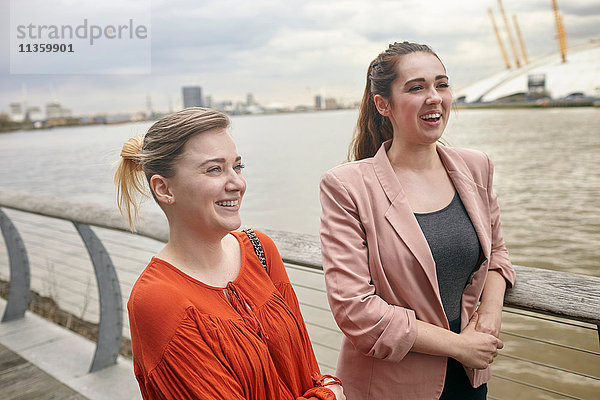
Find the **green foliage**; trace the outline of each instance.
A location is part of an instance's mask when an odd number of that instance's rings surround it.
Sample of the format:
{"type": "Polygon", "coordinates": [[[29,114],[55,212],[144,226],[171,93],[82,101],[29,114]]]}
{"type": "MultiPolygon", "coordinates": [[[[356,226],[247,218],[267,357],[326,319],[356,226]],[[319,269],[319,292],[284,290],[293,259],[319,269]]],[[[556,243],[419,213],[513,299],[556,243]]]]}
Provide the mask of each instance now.
{"type": "Polygon", "coordinates": [[[22,122],[17,122],[11,121],[11,120],[8,114],[4,113],[0,113],[0,132],[2,132],[11,131],[21,129],[25,126],[22,122]]]}

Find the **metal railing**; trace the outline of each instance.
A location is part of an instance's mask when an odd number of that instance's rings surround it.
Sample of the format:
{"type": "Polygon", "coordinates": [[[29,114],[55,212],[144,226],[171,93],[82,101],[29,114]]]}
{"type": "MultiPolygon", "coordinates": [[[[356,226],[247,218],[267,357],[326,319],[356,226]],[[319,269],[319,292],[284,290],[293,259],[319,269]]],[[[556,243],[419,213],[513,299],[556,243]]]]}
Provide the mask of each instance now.
{"type": "MultiPolygon", "coordinates": [[[[122,298],[118,278],[111,258],[100,240],[87,224],[72,223],[79,234],[87,250],[93,265],[99,293],[100,311],[100,321],[96,348],[89,372],[94,372],[108,366],[116,364],[121,344],[123,325],[122,313],[123,315],[122,298]]],[[[6,306],[1,321],[6,322],[24,317],[29,304],[30,284],[30,267],[24,243],[18,231],[8,216],[0,208],[0,225],[7,248],[10,268],[10,288],[6,306]]]]}
{"type": "MultiPolygon", "coordinates": [[[[518,277],[516,286],[508,291],[505,298],[505,322],[501,334],[504,341],[518,343],[517,347],[526,349],[532,346],[546,346],[544,352],[567,352],[579,360],[565,366],[520,354],[503,351],[495,362],[500,368],[495,368],[493,380],[517,387],[533,389],[552,397],[577,399],[582,398],[558,387],[553,387],[525,379],[502,367],[504,362],[522,369],[541,369],[540,374],[563,374],[569,380],[589,381],[591,390],[600,390],[598,338],[591,347],[585,348],[563,343],[558,340],[511,328],[510,319],[538,321],[582,332],[598,332],[600,323],[600,278],[515,265],[518,277]],[[591,362],[592,368],[580,368],[591,362]]],[[[90,226],[105,228],[115,231],[130,232],[116,209],[53,198],[0,190],[0,207],[67,221],[74,226],[86,247],[94,269],[97,282],[99,307],[99,337],[89,372],[97,371],[116,362],[123,333],[123,297],[117,273],[106,248],[90,226]]],[[[265,230],[277,244],[299,299],[320,365],[328,372],[334,371],[342,335],[334,322],[326,300],[324,284],[315,285],[314,276],[322,274],[320,248],[317,236],[265,230]]],[[[10,265],[10,289],[2,322],[22,317],[27,307],[30,284],[29,260],[24,242],[8,215],[0,209],[0,220],[10,265]]],[[[137,226],[139,235],[162,242],[168,241],[168,227],[162,220],[142,220],[137,226]]],[[[495,394],[489,398],[501,399],[495,394]]],[[[136,272],[128,272],[132,277],[136,272]]]]}

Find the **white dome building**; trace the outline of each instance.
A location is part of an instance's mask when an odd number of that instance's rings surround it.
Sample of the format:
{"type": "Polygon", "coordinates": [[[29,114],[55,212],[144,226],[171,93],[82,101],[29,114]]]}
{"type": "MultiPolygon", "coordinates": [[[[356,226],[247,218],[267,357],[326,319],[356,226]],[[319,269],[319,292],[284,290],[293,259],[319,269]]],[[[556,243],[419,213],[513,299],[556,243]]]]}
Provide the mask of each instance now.
{"type": "Polygon", "coordinates": [[[567,55],[567,61],[563,63],[559,53],[535,61],[518,69],[507,70],[475,83],[456,92],[455,97],[457,103],[503,102],[532,100],[543,98],[550,98],[554,100],[576,98],[600,98],[600,43],[595,44],[575,49],[571,49],[567,55]]]}

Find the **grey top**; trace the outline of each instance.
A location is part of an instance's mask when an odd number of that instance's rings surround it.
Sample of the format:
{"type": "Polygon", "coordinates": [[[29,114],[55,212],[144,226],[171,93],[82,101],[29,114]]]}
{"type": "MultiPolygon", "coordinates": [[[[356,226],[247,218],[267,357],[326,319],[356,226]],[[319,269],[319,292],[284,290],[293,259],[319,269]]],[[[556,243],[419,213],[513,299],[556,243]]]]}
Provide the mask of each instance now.
{"type": "Polygon", "coordinates": [[[460,318],[460,314],[462,295],[472,273],[478,266],[481,250],[478,237],[470,219],[457,192],[449,205],[440,210],[429,213],[414,213],[428,243],[435,262],[439,289],[442,302],[448,321],[454,321],[460,318]]]}

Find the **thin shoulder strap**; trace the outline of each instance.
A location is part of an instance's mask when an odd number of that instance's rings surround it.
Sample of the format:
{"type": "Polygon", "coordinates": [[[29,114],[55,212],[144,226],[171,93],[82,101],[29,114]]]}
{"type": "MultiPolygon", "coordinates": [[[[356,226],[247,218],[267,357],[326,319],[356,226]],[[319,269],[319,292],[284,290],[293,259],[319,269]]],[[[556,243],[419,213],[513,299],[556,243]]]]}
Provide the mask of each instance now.
{"type": "Polygon", "coordinates": [[[249,238],[254,248],[255,252],[264,268],[268,275],[267,265],[264,253],[261,243],[256,234],[252,229],[248,228],[243,230],[243,231],[249,238]]]}

